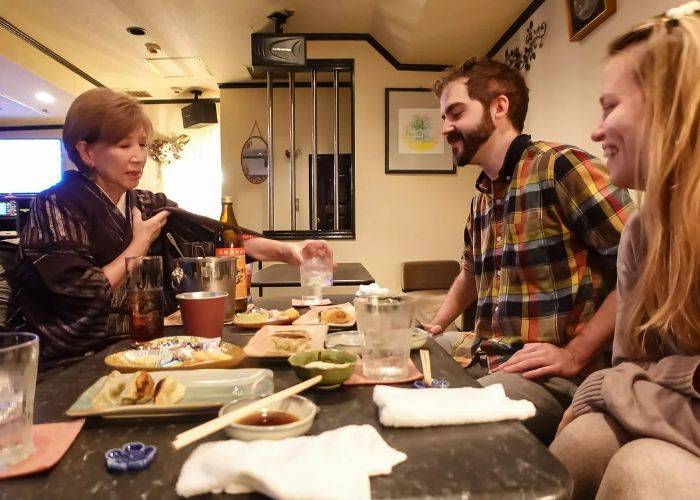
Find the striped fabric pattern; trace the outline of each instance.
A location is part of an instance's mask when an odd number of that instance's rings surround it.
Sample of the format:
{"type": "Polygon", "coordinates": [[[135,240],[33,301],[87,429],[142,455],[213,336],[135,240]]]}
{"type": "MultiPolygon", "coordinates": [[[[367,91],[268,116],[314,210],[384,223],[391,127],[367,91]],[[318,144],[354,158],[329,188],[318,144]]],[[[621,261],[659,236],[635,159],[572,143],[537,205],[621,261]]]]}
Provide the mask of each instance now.
{"type": "Polygon", "coordinates": [[[498,178],[492,181],[483,173],[476,182],[478,193],[473,200],[465,231],[465,249],[461,264],[476,277],[478,297],[475,329],[481,339],[496,337],[518,338],[524,342],[546,342],[564,346],[591,317],[615,285],[616,254],[621,232],[634,207],[628,193],[611,185],[606,167],[596,158],[575,147],[547,142],[531,142],[529,136],[521,135],[512,144],[498,178]]]}

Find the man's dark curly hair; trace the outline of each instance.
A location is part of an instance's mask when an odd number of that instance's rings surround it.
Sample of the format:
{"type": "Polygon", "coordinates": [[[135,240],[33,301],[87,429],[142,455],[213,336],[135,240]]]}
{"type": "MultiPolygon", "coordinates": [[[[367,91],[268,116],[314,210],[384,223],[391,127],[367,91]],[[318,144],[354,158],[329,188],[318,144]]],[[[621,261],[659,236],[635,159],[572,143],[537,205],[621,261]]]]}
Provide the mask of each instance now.
{"type": "Polygon", "coordinates": [[[505,64],[485,58],[478,58],[474,57],[467,60],[460,65],[449,68],[441,78],[434,82],[433,90],[438,99],[442,94],[444,88],[450,83],[462,77],[469,79],[466,85],[470,98],[477,100],[487,109],[494,98],[500,95],[505,95],[509,101],[508,116],[515,128],[519,131],[523,130],[525,118],[527,113],[529,98],[529,90],[521,73],[505,64]]]}

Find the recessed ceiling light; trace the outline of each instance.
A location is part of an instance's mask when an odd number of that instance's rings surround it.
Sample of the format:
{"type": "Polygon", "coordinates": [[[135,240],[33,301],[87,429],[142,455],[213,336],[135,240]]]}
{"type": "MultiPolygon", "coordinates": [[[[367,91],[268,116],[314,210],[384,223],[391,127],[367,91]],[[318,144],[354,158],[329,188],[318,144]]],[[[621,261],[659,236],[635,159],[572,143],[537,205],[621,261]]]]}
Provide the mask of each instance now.
{"type": "Polygon", "coordinates": [[[133,35],[140,36],[145,35],[147,31],[145,28],[137,26],[131,26],[126,28],[127,32],[128,32],[133,35]]]}
{"type": "Polygon", "coordinates": [[[53,96],[48,93],[44,91],[40,91],[35,94],[35,98],[40,101],[46,103],[53,103],[55,100],[53,96]]]}

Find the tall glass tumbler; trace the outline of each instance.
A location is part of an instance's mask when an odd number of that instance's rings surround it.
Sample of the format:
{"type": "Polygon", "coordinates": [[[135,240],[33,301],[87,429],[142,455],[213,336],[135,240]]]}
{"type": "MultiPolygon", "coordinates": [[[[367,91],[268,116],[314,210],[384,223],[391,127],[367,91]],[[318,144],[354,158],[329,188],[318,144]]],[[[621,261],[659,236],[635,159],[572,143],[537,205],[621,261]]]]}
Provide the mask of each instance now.
{"type": "Polygon", "coordinates": [[[37,374],[39,344],[37,335],[30,333],[12,333],[0,333],[0,471],[20,462],[29,456],[34,450],[32,433],[34,398],[37,374]]]}
{"type": "Polygon", "coordinates": [[[164,308],[162,260],[161,256],[149,256],[145,257],[128,257],[126,260],[128,300],[130,311],[129,331],[132,344],[139,344],[163,336],[164,308]]]}
{"type": "Polygon", "coordinates": [[[414,310],[414,300],[409,297],[400,296],[396,297],[386,297],[370,296],[368,297],[357,297],[354,302],[358,330],[363,338],[362,358],[364,376],[370,379],[391,381],[401,379],[407,376],[410,350],[411,326],[414,310]]]}
{"type": "Polygon", "coordinates": [[[302,300],[307,305],[312,305],[321,303],[323,296],[323,288],[332,286],[333,280],[333,263],[331,258],[327,258],[315,256],[304,260],[300,267],[300,282],[302,290],[302,300]]]}

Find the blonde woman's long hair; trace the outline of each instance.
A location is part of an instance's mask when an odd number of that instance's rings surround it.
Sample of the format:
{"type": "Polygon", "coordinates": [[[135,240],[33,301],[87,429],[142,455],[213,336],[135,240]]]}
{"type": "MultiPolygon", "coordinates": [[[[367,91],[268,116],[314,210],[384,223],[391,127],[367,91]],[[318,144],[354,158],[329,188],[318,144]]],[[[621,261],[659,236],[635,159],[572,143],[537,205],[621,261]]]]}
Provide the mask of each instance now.
{"type": "Polygon", "coordinates": [[[630,49],[634,49],[635,75],[644,95],[647,132],[646,148],[642,151],[647,165],[644,197],[640,214],[645,256],[640,269],[640,280],[629,297],[630,317],[624,333],[631,349],[642,356],[658,353],[662,344],[675,345],[689,352],[700,353],[700,13],[696,12],[674,18],[658,17],[633,29],[614,40],[608,49],[611,56],[630,49]]]}

